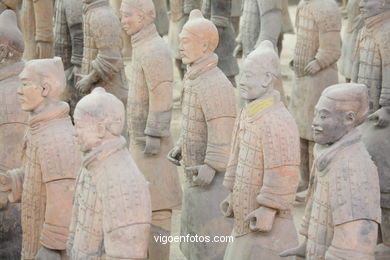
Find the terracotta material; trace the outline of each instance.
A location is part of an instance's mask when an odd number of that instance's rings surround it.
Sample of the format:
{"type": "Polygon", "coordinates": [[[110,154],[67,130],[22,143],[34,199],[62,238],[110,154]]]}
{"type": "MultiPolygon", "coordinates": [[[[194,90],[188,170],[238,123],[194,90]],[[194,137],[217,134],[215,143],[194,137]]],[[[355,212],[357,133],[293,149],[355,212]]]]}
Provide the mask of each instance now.
{"type": "Polygon", "coordinates": [[[22,259],[55,259],[46,257],[56,257],[60,259],[64,252],[67,237],[75,178],[80,168],[80,154],[72,134],[73,128],[69,115],[69,107],[65,102],[59,101],[60,94],[64,90],[66,81],[61,60],[57,58],[33,60],[26,63],[25,67],[19,76],[23,85],[19,86],[18,93],[22,109],[30,113],[29,126],[26,133],[23,158],[25,158],[21,168],[10,170],[1,175],[1,190],[10,190],[9,199],[12,203],[21,201],[22,211],[23,242],[22,259]]]}
{"type": "Polygon", "coordinates": [[[231,21],[235,32],[235,36],[237,36],[239,31],[239,23],[240,17],[242,13],[242,0],[232,0],[231,18],[231,21]]]}
{"type": "Polygon", "coordinates": [[[282,29],[282,0],[245,0],[243,3],[243,11],[240,22],[240,35],[238,41],[243,53],[243,57],[246,57],[262,40],[269,40],[276,46],[278,38],[282,29]]]}
{"type": "Polygon", "coordinates": [[[180,77],[183,79],[186,68],[185,64],[182,63],[179,47],[179,35],[185,23],[187,22],[190,12],[195,9],[200,9],[202,4],[202,0],[170,0],[170,7],[171,11],[169,31],[168,38],[169,45],[172,51],[175,60],[175,64],[180,73],[180,77]]]}
{"type": "Polygon", "coordinates": [[[384,243],[378,247],[377,258],[379,260],[385,259],[390,257],[390,160],[388,155],[390,150],[390,143],[389,139],[390,131],[390,89],[389,85],[390,81],[390,63],[389,65],[390,53],[389,45],[390,41],[390,2],[386,1],[373,0],[373,1],[360,3],[364,25],[358,37],[356,52],[352,77],[352,81],[365,84],[369,90],[370,120],[365,123],[362,127],[363,137],[364,142],[378,169],[381,191],[382,222],[380,239],[384,243]]]}
{"type": "Polygon", "coordinates": [[[105,88],[108,92],[113,94],[126,104],[128,87],[127,80],[125,74],[121,52],[122,48],[121,36],[121,27],[119,19],[113,9],[106,0],[89,0],[84,2],[83,11],[83,22],[84,42],[83,57],[81,71],[81,79],[77,82],[76,87],[81,93],[88,93],[94,88],[98,86],[105,88]]]}
{"type": "Polygon", "coordinates": [[[286,33],[289,34],[294,34],[294,28],[291,19],[289,11],[289,5],[288,0],[282,0],[282,27],[281,32],[278,38],[277,44],[278,54],[280,56],[282,51],[283,45],[284,34],[286,33]]]}
{"type": "Polygon", "coordinates": [[[280,100],[280,95],[274,88],[276,78],[281,76],[280,62],[272,42],[264,41],[244,60],[240,82],[241,97],[248,102],[241,112],[240,116],[236,121],[233,137],[230,157],[223,184],[230,192],[229,196],[222,202],[221,207],[222,212],[225,216],[234,218],[234,225],[232,234],[236,238],[228,245],[224,259],[227,260],[240,259],[244,260],[255,259],[280,259],[279,252],[288,248],[298,245],[297,234],[290,211],[297,187],[300,158],[298,129],[294,120],[280,100]]]}
{"type": "Polygon", "coordinates": [[[345,83],[331,86],[325,89],[317,103],[313,123],[315,145],[314,150],[314,162],[305,214],[300,232],[307,239],[298,247],[285,251],[281,255],[305,255],[307,260],[328,259],[340,259],[375,260],[374,253],[377,239],[378,225],[381,219],[379,181],[377,170],[361,140],[361,133],[356,127],[367,119],[368,109],[368,100],[367,89],[363,84],[345,83]]]}
{"type": "Polygon", "coordinates": [[[20,4],[21,0],[2,0],[0,3],[0,13],[7,9],[13,10],[13,11],[17,12],[19,8],[18,8],[20,4]]]}
{"type": "Polygon", "coordinates": [[[82,169],[78,177],[74,199],[68,244],[68,251],[70,258],[75,260],[84,259],[146,259],[151,219],[151,205],[148,184],[141,172],[137,167],[128,150],[125,138],[121,135],[125,122],[125,108],[122,102],[113,95],[108,93],[102,88],[98,87],[90,94],[81,99],[77,105],[74,113],[75,127],[74,133],[83,153],[83,162],[82,169]]]}
{"type": "MultiPolygon", "coordinates": [[[[130,151],[138,167],[149,182],[152,201],[153,218],[152,233],[157,233],[156,229],[165,234],[170,234],[171,209],[180,206],[182,193],[177,168],[166,160],[166,155],[173,146],[170,130],[172,107],[173,68],[172,59],[168,46],[158,34],[154,23],[155,17],[155,12],[152,0],[122,0],[121,12],[122,22],[124,29],[131,36],[133,52],[131,67],[130,85],[127,111],[128,125],[130,140],[130,151]],[[154,215],[161,213],[165,210],[168,215],[163,222],[157,223],[154,215]],[[134,20],[137,14],[140,20],[134,20]]],[[[165,245],[158,243],[151,236],[151,245],[149,249],[149,259],[169,259],[169,244],[165,245]]]]}
{"type": "MultiPolygon", "coordinates": [[[[314,108],[323,90],[327,87],[338,82],[338,75],[336,63],[340,56],[340,41],[341,15],[338,7],[334,0],[305,0],[300,2],[297,8],[296,19],[296,43],[293,60],[290,64],[295,73],[295,77],[291,93],[291,97],[289,105],[289,109],[296,121],[304,147],[311,147],[310,141],[313,141],[313,134],[310,126],[314,115],[314,108]]],[[[301,164],[301,178],[304,182],[300,185],[299,190],[303,190],[307,188],[308,176],[310,165],[306,164],[301,164]]],[[[312,161],[308,153],[301,153],[301,162],[303,163],[312,161]]]]}
{"type": "Polygon", "coordinates": [[[206,19],[210,19],[217,27],[219,35],[220,40],[218,46],[215,51],[218,56],[218,66],[230,80],[234,86],[236,86],[235,77],[239,72],[238,64],[236,58],[232,55],[235,47],[235,33],[231,21],[232,4],[232,0],[216,0],[218,1],[204,0],[202,6],[202,12],[206,19]]]}
{"type": "Polygon", "coordinates": [[[54,54],[62,59],[66,73],[67,83],[67,87],[62,99],[67,101],[70,105],[70,113],[72,116],[77,101],[81,98],[81,94],[75,88],[76,80],[76,76],[80,71],[83,54],[83,41],[82,18],[82,9],[83,5],[82,1],[76,0],[59,0],[55,2],[55,7],[54,46],[54,54]]]}
{"type": "Polygon", "coordinates": [[[160,36],[163,36],[168,34],[169,28],[169,20],[168,13],[167,0],[153,0],[154,5],[155,7],[156,15],[155,24],[158,32],[160,36]]]}
{"type": "MultiPolygon", "coordinates": [[[[17,75],[22,71],[24,65],[21,61],[24,47],[22,34],[17,26],[16,13],[10,10],[5,10],[0,15],[0,44],[2,51],[0,59],[0,140],[1,147],[0,150],[0,172],[4,172],[22,165],[23,136],[25,131],[28,114],[21,109],[17,99],[17,88],[22,85],[17,75]]],[[[7,193],[0,192],[0,259],[20,259],[20,255],[22,239],[20,216],[20,206],[16,204],[8,204],[7,193]]]]}
{"type": "MultiPolygon", "coordinates": [[[[188,70],[184,78],[184,87],[182,97],[182,122],[181,137],[177,144],[168,155],[168,159],[179,166],[181,158],[185,168],[186,176],[181,222],[181,235],[194,234],[201,236],[229,235],[232,228],[232,222],[225,219],[219,212],[219,203],[228,195],[222,186],[223,176],[228,160],[231,136],[236,114],[236,105],[234,93],[231,83],[217,66],[218,58],[214,51],[218,44],[218,30],[212,22],[204,18],[199,10],[193,10],[188,21],[180,34],[180,47],[183,63],[188,65],[188,70]],[[202,48],[204,43],[207,44],[207,48],[202,48]]],[[[222,259],[226,247],[226,243],[181,243],[181,250],[188,259],[222,259]]]]}
{"type": "Polygon", "coordinates": [[[347,16],[347,23],[342,38],[342,48],[340,60],[339,62],[340,72],[347,80],[350,80],[352,76],[352,70],[354,57],[358,34],[363,26],[364,22],[360,14],[359,5],[360,0],[350,0],[346,6],[347,16]]]}
{"type": "Polygon", "coordinates": [[[53,57],[53,27],[54,5],[53,0],[36,0],[38,1],[23,0],[20,13],[21,17],[21,26],[24,37],[25,48],[23,56],[24,60],[38,59],[49,58],[53,57]]]}

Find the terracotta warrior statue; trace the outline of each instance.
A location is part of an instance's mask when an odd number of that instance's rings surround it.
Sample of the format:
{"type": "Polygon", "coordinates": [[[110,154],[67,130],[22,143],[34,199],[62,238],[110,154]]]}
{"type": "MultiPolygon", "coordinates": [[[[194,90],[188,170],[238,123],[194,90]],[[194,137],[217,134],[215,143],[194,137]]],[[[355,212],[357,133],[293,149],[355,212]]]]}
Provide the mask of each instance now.
{"type": "Polygon", "coordinates": [[[357,127],[367,119],[368,109],[368,100],[367,89],[363,84],[343,83],[330,86],[324,90],[315,108],[315,115],[313,121],[314,140],[316,144],[314,148],[314,163],[310,183],[307,203],[300,233],[306,238],[298,247],[283,251],[280,256],[290,256],[294,255],[303,257],[307,260],[334,259],[375,260],[374,253],[377,240],[378,224],[381,220],[380,197],[378,173],[376,168],[361,140],[361,134],[357,127]]]}
{"type": "Polygon", "coordinates": [[[195,9],[200,9],[202,4],[202,0],[170,0],[170,7],[171,11],[170,20],[169,32],[168,36],[169,40],[169,45],[172,50],[176,66],[179,72],[181,79],[183,79],[186,68],[186,65],[182,63],[182,60],[179,47],[179,35],[185,23],[187,22],[190,12],[195,9]]]}
{"type": "Polygon", "coordinates": [[[76,79],[76,75],[80,73],[80,71],[83,55],[83,38],[82,17],[83,3],[79,0],[56,0],[55,4],[54,51],[55,55],[62,58],[67,79],[67,87],[63,99],[69,102],[70,106],[70,114],[72,115],[77,102],[81,97],[79,92],[75,89],[76,79]]]}
{"type": "Polygon", "coordinates": [[[84,94],[88,93],[94,88],[98,86],[105,88],[108,92],[113,94],[126,104],[128,88],[127,81],[125,74],[123,61],[121,53],[122,48],[121,33],[121,27],[119,19],[114,10],[109,4],[107,0],[83,0],[83,23],[84,43],[83,56],[81,70],[81,78],[76,85],[77,90],[84,94]]]}
{"type": "Polygon", "coordinates": [[[240,82],[240,94],[247,103],[236,122],[233,134],[232,147],[223,185],[230,193],[220,206],[225,217],[234,217],[234,224],[233,231],[234,241],[229,243],[225,255],[224,260],[246,260],[255,259],[280,260],[279,252],[298,245],[297,235],[290,209],[294,200],[298,182],[300,157],[298,128],[294,120],[280,99],[280,95],[274,88],[276,78],[281,76],[281,68],[279,59],[272,42],[267,40],[260,43],[258,47],[248,55],[243,64],[240,82]]]}
{"type": "MultiPolygon", "coordinates": [[[[338,73],[336,63],[340,56],[340,41],[341,15],[338,6],[334,0],[301,0],[297,8],[296,21],[296,44],[294,53],[294,57],[290,64],[295,73],[295,78],[291,93],[289,108],[297,123],[301,139],[300,145],[301,149],[300,183],[298,189],[299,192],[307,189],[310,171],[313,160],[312,150],[314,145],[311,124],[314,114],[314,108],[323,90],[327,87],[338,82],[338,73]]],[[[304,195],[299,196],[299,198],[304,201],[304,195]]]]}
{"type": "Polygon", "coordinates": [[[53,27],[54,5],[53,0],[22,0],[22,5],[20,14],[21,16],[21,25],[24,38],[25,48],[23,56],[23,60],[40,59],[49,58],[53,57],[53,27]]]}
{"type": "Polygon", "coordinates": [[[364,21],[364,25],[358,37],[354,66],[352,74],[352,81],[365,84],[369,90],[369,104],[370,112],[369,121],[362,125],[363,139],[367,149],[378,169],[381,192],[382,221],[380,229],[380,239],[383,243],[378,246],[376,256],[377,260],[390,259],[390,160],[389,156],[390,152],[390,49],[390,0],[370,0],[360,2],[360,8],[364,21]]]}
{"type": "Polygon", "coordinates": [[[239,74],[239,69],[237,61],[233,54],[235,46],[235,33],[232,24],[231,20],[232,6],[232,0],[204,0],[202,6],[202,12],[206,19],[210,19],[216,26],[218,30],[219,36],[219,42],[218,46],[215,51],[219,58],[218,61],[218,66],[224,73],[231,82],[234,87],[236,86],[235,76],[239,74]]]}
{"type": "Polygon", "coordinates": [[[130,151],[138,167],[149,182],[152,201],[152,234],[149,249],[149,259],[169,259],[169,252],[170,244],[158,243],[153,237],[160,234],[169,235],[171,228],[172,209],[180,206],[182,193],[177,168],[166,160],[166,155],[173,146],[170,130],[172,107],[173,66],[169,48],[157,31],[154,23],[156,15],[153,0],[123,0],[121,7],[121,22],[127,34],[131,36],[133,54],[131,68],[131,78],[128,101],[127,113],[130,142],[130,151]]]}
{"type": "Polygon", "coordinates": [[[125,108],[122,102],[112,94],[108,93],[102,87],[97,87],[91,93],[80,100],[76,107],[74,115],[75,127],[74,134],[77,139],[83,154],[82,169],[78,177],[75,192],[70,229],[70,234],[67,246],[70,258],[75,260],[86,259],[146,259],[151,219],[151,204],[148,183],[130,155],[125,138],[121,136],[125,123],[125,108]]]}
{"type": "Polygon", "coordinates": [[[81,162],[79,150],[72,134],[73,126],[69,116],[69,104],[58,100],[65,87],[66,81],[63,66],[60,58],[56,57],[52,59],[31,60],[27,62],[19,77],[22,83],[17,90],[23,111],[29,112],[28,128],[25,137],[23,164],[21,168],[9,170],[0,174],[0,187],[2,191],[10,191],[9,198],[10,202],[17,202],[21,201],[23,237],[22,258],[26,260],[35,259],[66,259],[65,246],[68,235],[68,230],[70,219],[75,178],[79,171],[81,162]]]}
{"type": "Polygon", "coordinates": [[[0,13],[8,9],[12,10],[16,12],[18,12],[19,7],[21,0],[0,0],[0,13]]]}
{"type": "MultiPolygon", "coordinates": [[[[228,160],[232,132],[236,114],[236,105],[234,91],[229,80],[217,66],[218,58],[214,51],[219,43],[218,30],[212,22],[204,18],[199,10],[193,10],[180,35],[180,47],[183,63],[188,65],[188,69],[184,78],[184,86],[182,100],[182,126],[180,139],[177,144],[168,154],[168,159],[178,166],[181,160],[186,172],[183,205],[181,219],[181,234],[185,236],[189,234],[201,236],[219,236],[230,235],[232,228],[232,222],[224,218],[219,211],[219,204],[229,193],[223,188],[222,184],[224,173],[228,160]]],[[[213,260],[222,259],[227,243],[208,243],[200,241],[194,243],[181,241],[181,250],[188,259],[208,259],[213,260]]]]}
{"type": "Polygon", "coordinates": [[[156,13],[155,24],[158,32],[160,36],[163,36],[168,34],[169,28],[169,22],[167,0],[153,0],[153,1],[155,8],[156,13]]]}
{"type": "Polygon", "coordinates": [[[264,40],[268,40],[272,42],[276,48],[278,39],[282,29],[282,0],[245,0],[243,3],[243,12],[240,21],[240,33],[238,37],[238,44],[236,52],[240,49],[242,49],[242,56],[245,58],[250,52],[254,50],[259,43],[264,40]]]}
{"type": "MultiPolygon", "coordinates": [[[[0,172],[4,172],[22,166],[23,137],[27,124],[28,114],[21,109],[18,102],[17,89],[22,85],[17,75],[22,71],[24,65],[21,60],[24,48],[23,38],[22,34],[17,26],[17,20],[15,12],[10,10],[5,10],[0,15],[0,119],[0,172]]],[[[18,204],[8,204],[8,193],[0,191],[0,259],[20,259],[21,244],[22,240],[20,217],[20,208],[18,204]]]]}
{"type": "Polygon", "coordinates": [[[350,0],[346,6],[347,14],[347,20],[346,27],[343,33],[342,40],[342,45],[341,56],[339,62],[339,71],[345,78],[347,82],[351,82],[353,62],[356,50],[355,49],[358,35],[362,27],[363,27],[364,21],[361,16],[359,6],[360,0],[350,0]]]}

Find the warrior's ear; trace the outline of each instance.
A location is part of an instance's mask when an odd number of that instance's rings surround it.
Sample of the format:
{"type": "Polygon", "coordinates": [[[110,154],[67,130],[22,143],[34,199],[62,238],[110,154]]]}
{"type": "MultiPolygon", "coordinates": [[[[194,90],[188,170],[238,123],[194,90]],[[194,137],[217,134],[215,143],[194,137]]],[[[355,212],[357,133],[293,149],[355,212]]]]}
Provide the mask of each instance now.
{"type": "Polygon", "coordinates": [[[356,113],[352,111],[349,111],[345,113],[345,124],[348,125],[352,125],[354,126],[356,122],[356,113]]]}
{"type": "Polygon", "coordinates": [[[104,138],[106,135],[106,126],[104,121],[100,121],[97,125],[97,128],[98,136],[100,139],[104,139],[104,138]]]}
{"type": "Polygon", "coordinates": [[[47,82],[43,82],[42,85],[42,95],[43,97],[47,97],[49,96],[50,88],[51,88],[49,84],[47,82]]]}
{"type": "Polygon", "coordinates": [[[265,77],[263,79],[263,86],[270,86],[273,80],[273,76],[270,72],[266,72],[265,75],[265,77]]]}

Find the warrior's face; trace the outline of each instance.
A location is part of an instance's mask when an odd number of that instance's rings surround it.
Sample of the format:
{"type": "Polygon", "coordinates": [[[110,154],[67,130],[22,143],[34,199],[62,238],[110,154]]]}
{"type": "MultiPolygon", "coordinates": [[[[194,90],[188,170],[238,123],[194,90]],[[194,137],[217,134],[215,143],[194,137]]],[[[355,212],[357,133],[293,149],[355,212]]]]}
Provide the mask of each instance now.
{"type": "Polygon", "coordinates": [[[338,106],[338,102],[342,102],[330,99],[322,95],[315,108],[315,113],[312,125],[314,141],[319,144],[325,145],[326,144],[330,145],[336,142],[346,134],[354,127],[355,119],[356,114],[351,111],[344,111],[340,109],[340,106],[338,106]]]}
{"type": "Polygon", "coordinates": [[[39,111],[44,108],[45,104],[45,92],[47,92],[45,85],[37,74],[32,71],[30,67],[26,67],[19,76],[22,84],[17,90],[17,94],[18,94],[22,109],[29,112],[35,112],[39,111]]]}
{"type": "Polygon", "coordinates": [[[239,81],[240,93],[241,97],[246,100],[251,101],[255,100],[261,97],[266,94],[272,85],[273,77],[271,73],[264,71],[266,70],[257,65],[255,61],[254,61],[249,58],[247,58],[244,62],[241,76],[239,81]]]}
{"type": "Polygon", "coordinates": [[[74,121],[75,125],[74,127],[73,134],[76,138],[82,152],[88,152],[93,148],[99,146],[102,142],[102,137],[104,137],[105,126],[100,122],[99,122],[94,118],[90,116],[76,106],[74,114],[74,121]]]}
{"type": "Polygon", "coordinates": [[[377,15],[385,11],[386,0],[360,0],[359,5],[360,11],[362,15],[363,18],[366,19],[377,15]]]}
{"type": "Polygon", "coordinates": [[[145,18],[141,11],[140,11],[136,8],[132,7],[128,5],[122,5],[120,10],[121,18],[121,23],[124,29],[128,35],[133,35],[141,30],[145,26],[144,22],[145,18]]]}
{"type": "Polygon", "coordinates": [[[207,52],[208,48],[208,42],[205,40],[199,39],[201,38],[184,29],[180,34],[179,37],[180,42],[179,47],[180,53],[182,58],[182,62],[185,64],[191,64],[195,63],[210,54],[207,52]]]}

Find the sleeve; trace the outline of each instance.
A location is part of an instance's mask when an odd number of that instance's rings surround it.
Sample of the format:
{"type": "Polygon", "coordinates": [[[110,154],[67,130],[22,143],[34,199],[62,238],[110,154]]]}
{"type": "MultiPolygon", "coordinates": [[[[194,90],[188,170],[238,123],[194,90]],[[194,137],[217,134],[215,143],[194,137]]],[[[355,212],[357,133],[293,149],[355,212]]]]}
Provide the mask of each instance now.
{"type": "Polygon", "coordinates": [[[241,113],[240,117],[236,119],[233,131],[232,139],[232,143],[230,155],[226,170],[225,177],[224,176],[223,186],[227,189],[231,191],[232,191],[234,185],[239,153],[240,147],[239,130],[240,132],[240,124],[242,112],[241,113]]]}
{"type": "Polygon", "coordinates": [[[308,236],[308,231],[310,222],[310,218],[312,213],[313,203],[313,196],[316,185],[317,180],[316,179],[316,173],[314,163],[313,164],[310,175],[310,179],[309,183],[308,192],[306,200],[306,205],[300,227],[299,232],[301,235],[307,238],[308,236]]]}
{"type": "Polygon", "coordinates": [[[227,27],[230,25],[230,21],[232,5],[232,0],[212,0],[211,3],[211,16],[210,20],[218,27],[227,27]]]}
{"type": "Polygon", "coordinates": [[[256,43],[256,46],[265,40],[269,40],[276,46],[280,33],[281,33],[283,20],[282,13],[282,0],[257,0],[259,10],[261,18],[260,19],[260,32],[259,37],[256,43]]]}
{"type": "Polygon", "coordinates": [[[122,46],[122,42],[120,37],[121,29],[118,18],[114,12],[112,16],[104,14],[96,13],[91,21],[91,34],[95,41],[98,52],[96,59],[91,62],[92,67],[98,74],[100,78],[104,81],[108,82],[111,80],[112,76],[119,72],[124,67],[121,52],[122,46]]]}
{"type": "Polygon", "coordinates": [[[13,203],[16,203],[21,201],[22,194],[23,188],[24,173],[24,169],[23,167],[21,168],[10,170],[7,173],[7,174],[11,179],[12,185],[12,189],[9,195],[8,196],[9,201],[13,203]]]}
{"type": "Polygon", "coordinates": [[[54,52],[55,56],[61,57],[65,70],[71,66],[70,57],[71,45],[68,28],[66,20],[66,16],[65,5],[66,1],[62,0],[55,0],[55,15],[54,38],[54,52]]]}
{"type": "Polygon", "coordinates": [[[229,81],[225,78],[217,78],[213,79],[211,77],[208,85],[200,88],[198,93],[203,112],[207,123],[207,131],[208,139],[204,164],[205,163],[217,171],[225,171],[229,157],[230,147],[234,123],[236,116],[236,107],[234,91],[229,81]]]}
{"type": "MultiPolygon", "coordinates": [[[[272,122],[265,122],[261,136],[263,158],[264,162],[264,167],[263,184],[257,197],[256,200],[261,206],[263,206],[279,210],[287,210],[291,208],[292,203],[294,200],[297,187],[298,175],[300,161],[299,140],[299,135],[297,129],[286,124],[280,119],[272,122]]],[[[294,125],[295,123],[291,120],[290,122],[294,125]]]]}
{"type": "Polygon", "coordinates": [[[165,137],[170,136],[170,126],[172,110],[172,95],[173,73],[173,66],[171,58],[168,51],[165,53],[160,53],[145,57],[142,66],[149,93],[149,109],[146,126],[144,133],[147,135],[157,137],[165,137]]]}
{"type": "Polygon", "coordinates": [[[47,42],[53,42],[53,3],[54,5],[53,0],[34,0],[33,3],[35,22],[36,28],[35,39],[36,41],[47,42]]]}
{"type": "Polygon", "coordinates": [[[358,33],[356,44],[355,42],[355,48],[353,52],[353,60],[351,76],[351,82],[357,83],[359,70],[360,62],[360,44],[364,28],[358,33]]]}
{"type": "MultiPolygon", "coordinates": [[[[133,174],[130,178],[131,172],[125,171],[126,174],[120,174],[118,171],[124,172],[121,166],[116,167],[111,164],[104,171],[115,172],[117,178],[113,178],[109,175],[110,178],[104,178],[98,181],[98,197],[102,202],[103,216],[104,246],[106,254],[106,259],[143,259],[147,258],[147,250],[149,238],[151,218],[151,207],[149,189],[145,182],[139,182],[135,179],[134,175],[139,176],[142,174],[133,174]]],[[[137,170],[134,166],[131,170],[137,170]]]]}
{"type": "Polygon", "coordinates": [[[318,26],[319,32],[319,47],[315,57],[316,60],[322,69],[326,68],[331,65],[337,62],[341,54],[341,39],[340,35],[341,25],[341,16],[340,12],[337,7],[335,8],[326,8],[322,10],[317,10],[315,17],[318,26]]]}
{"type": "Polygon", "coordinates": [[[389,47],[390,39],[390,33],[387,31],[382,31],[383,35],[380,39],[380,53],[382,64],[382,84],[379,103],[382,107],[386,106],[390,106],[390,45],[389,47]]]}
{"type": "Polygon", "coordinates": [[[72,53],[71,59],[71,63],[77,66],[81,66],[82,59],[83,55],[83,39],[82,16],[82,2],[78,0],[68,0],[66,8],[66,17],[67,21],[68,29],[70,33],[72,53]]]}

